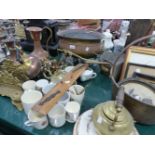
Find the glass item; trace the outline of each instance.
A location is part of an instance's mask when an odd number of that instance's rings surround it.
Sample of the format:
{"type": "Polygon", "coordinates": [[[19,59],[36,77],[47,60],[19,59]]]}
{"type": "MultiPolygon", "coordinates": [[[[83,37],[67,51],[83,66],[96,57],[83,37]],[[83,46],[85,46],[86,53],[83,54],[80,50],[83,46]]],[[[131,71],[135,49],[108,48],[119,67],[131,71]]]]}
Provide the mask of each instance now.
{"type": "Polygon", "coordinates": [[[34,49],[32,53],[31,54],[31,55],[36,57],[41,60],[46,59],[48,56],[48,52],[43,49],[41,45],[41,41],[39,40],[41,40],[41,36],[42,28],[38,27],[29,27],[25,29],[28,31],[29,31],[34,42],[34,49]]]}

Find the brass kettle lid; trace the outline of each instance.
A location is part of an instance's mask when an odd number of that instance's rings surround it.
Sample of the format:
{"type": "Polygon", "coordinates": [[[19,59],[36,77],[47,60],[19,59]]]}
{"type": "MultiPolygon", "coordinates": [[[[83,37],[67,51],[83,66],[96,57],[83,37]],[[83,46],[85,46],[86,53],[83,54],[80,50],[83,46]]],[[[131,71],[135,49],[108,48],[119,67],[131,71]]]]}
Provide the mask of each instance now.
{"type": "Polygon", "coordinates": [[[122,108],[120,112],[118,114],[116,106],[116,101],[109,101],[107,102],[102,104],[101,107],[102,111],[104,114],[109,120],[114,121],[117,114],[117,118],[116,122],[122,122],[126,121],[126,118],[127,120],[129,114],[127,110],[123,107],[122,108]]]}

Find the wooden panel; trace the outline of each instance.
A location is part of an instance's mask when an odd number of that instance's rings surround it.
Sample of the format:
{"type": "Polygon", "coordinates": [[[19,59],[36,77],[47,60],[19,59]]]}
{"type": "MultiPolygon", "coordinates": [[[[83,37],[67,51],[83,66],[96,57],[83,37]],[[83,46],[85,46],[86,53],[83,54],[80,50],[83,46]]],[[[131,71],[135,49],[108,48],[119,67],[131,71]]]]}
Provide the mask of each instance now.
{"type": "Polygon", "coordinates": [[[73,70],[71,72],[67,73],[63,80],[56,85],[48,94],[44,96],[40,102],[32,108],[34,110],[40,113],[40,114],[44,115],[48,114],[48,113],[51,109],[58,101],[64,94],[69,88],[80,76],[88,67],[88,64],[80,64],[76,66],[75,66],[73,70]]]}

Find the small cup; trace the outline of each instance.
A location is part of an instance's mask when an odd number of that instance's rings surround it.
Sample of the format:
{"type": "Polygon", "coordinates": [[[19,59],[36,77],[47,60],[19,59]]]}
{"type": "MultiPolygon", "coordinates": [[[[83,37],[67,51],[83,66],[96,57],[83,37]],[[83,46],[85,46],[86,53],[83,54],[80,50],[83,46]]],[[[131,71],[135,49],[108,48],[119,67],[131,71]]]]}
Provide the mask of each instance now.
{"type": "Polygon", "coordinates": [[[66,120],[71,123],[73,123],[77,121],[80,111],[80,104],[78,102],[72,101],[73,102],[68,102],[66,106],[65,105],[66,115],[66,120]]]}
{"type": "Polygon", "coordinates": [[[66,121],[66,113],[64,107],[61,105],[57,105],[59,104],[56,105],[52,108],[48,114],[49,121],[51,126],[56,127],[60,127],[64,125],[66,121]]]}
{"type": "Polygon", "coordinates": [[[85,88],[83,86],[79,85],[72,85],[69,89],[70,95],[72,100],[76,101],[81,105],[84,98],[85,92],[85,88]]]}
{"type": "Polygon", "coordinates": [[[36,84],[36,88],[37,90],[42,91],[43,88],[45,87],[49,84],[48,80],[45,79],[41,79],[37,81],[36,84]]]}
{"type": "Polygon", "coordinates": [[[66,106],[66,105],[70,100],[70,92],[65,92],[64,96],[62,96],[60,100],[59,99],[58,104],[60,104],[64,106],[66,106]]]}
{"type": "Polygon", "coordinates": [[[28,113],[28,122],[27,120],[24,124],[27,126],[31,126],[35,128],[40,130],[46,128],[48,125],[48,121],[47,116],[40,116],[37,112],[30,110],[28,113]]]}
{"type": "Polygon", "coordinates": [[[84,82],[85,81],[95,78],[97,75],[93,70],[88,70],[84,71],[84,73],[80,76],[80,80],[84,82]]]}
{"type": "Polygon", "coordinates": [[[73,71],[74,66],[68,66],[64,69],[67,73],[70,72],[72,69],[73,71]]]}
{"type": "Polygon", "coordinates": [[[51,82],[51,83],[45,86],[42,90],[43,94],[46,95],[49,91],[53,90],[51,89],[55,87],[53,86],[57,85],[55,84],[51,82]]]}
{"type": "Polygon", "coordinates": [[[29,80],[25,82],[22,84],[22,87],[24,91],[28,90],[32,89],[30,90],[35,90],[36,84],[37,83],[33,80],[29,80]]]}
{"type": "Polygon", "coordinates": [[[36,104],[40,101],[42,97],[42,93],[36,90],[28,90],[24,92],[21,97],[21,101],[24,108],[25,113],[28,114],[29,110],[36,104]]]}

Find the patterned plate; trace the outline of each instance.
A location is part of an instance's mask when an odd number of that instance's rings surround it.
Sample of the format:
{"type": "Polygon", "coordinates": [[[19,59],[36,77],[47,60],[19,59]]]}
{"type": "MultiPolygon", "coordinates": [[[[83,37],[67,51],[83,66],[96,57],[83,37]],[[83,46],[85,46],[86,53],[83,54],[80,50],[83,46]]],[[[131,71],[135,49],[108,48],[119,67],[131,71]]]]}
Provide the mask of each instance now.
{"type": "MultiPolygon", "coordinates": [[[[89,110],[83,113],[79,118],[75,124],[73,131],[73,134],[76,135],[97,135],[94,124],[93,125],[92,118],[92,114],[93,110],[91,110],[93,109],[89,110]]],[[[134,128],[132,133],[129,135],[139,135],[139,134],[136,128],[134,128]]]]}

